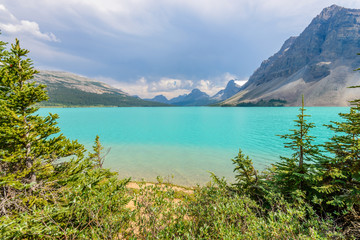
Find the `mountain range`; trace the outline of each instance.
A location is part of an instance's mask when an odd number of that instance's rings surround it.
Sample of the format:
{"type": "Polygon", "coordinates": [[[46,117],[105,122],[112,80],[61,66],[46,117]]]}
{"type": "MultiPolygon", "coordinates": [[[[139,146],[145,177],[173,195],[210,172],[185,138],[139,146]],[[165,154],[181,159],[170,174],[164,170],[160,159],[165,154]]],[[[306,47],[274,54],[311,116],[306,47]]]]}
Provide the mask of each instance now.
{"type": "Polygon", "coordinates": [[[172,105],[179,106],[197,106],[208,105],[231,106],[297,106],[301,104],[301,99],[303,94],[306,106],[347,106],[352,99],[358,98],[357,89],[347,88],[356,85],[360,85],[360,73],[353,70],[360,67],[360,44],[360,10],[343,8],[335,4],[325,9],[317,16],[311,22],[299,36],[287,39],[279,51],[269,58],[261,63],[260,67],[252,74],[247,83],[242,86],[237,85],[234,80],[229,81],[226,88],[211,96],[195,88],[189,93],[168,100],[164,95],[159,95],[151,99],[143,99],[131,96],[124,92],[101,82],[65,72],[51,71],[42,71],[36,75],[35,80],[40,83],[46,84],[50,100],[42,104],[46,106],[164,106],[172,105]]]}
{"type": "Polygon", "coordinates": [[[332,5],[322,11],[298,37],[290,37],[276,54],[262,62],[261,66],[254,72],[247,83],[235,95],[224,101],[220,105],[236,106],[253,105],[270,105],[274,102],[289,106],[301,105],[301,96],[304,95],[306,106],[348,106],[348,101],[358,97],[355,89],[349,89],[348,86],[360,85],[360,76],[358,72],[352,71],[360,66],[360,56],[356,56],[360,51],[360,10],[343,8],[336,5],[332,5]]]}
{"type": "Polygon", "coordinates": [[[184,94],[169,100],[164,96],[162,95],[158,95],[151,99],[146,99],[144,100],[150,101],[163,103],[171,105],[180,106],[203,106],[211,104],[216,102],[215,100],[211,99],[209,95],[204,92],[203,92],[198,89],[194,89],[188,94],[184,94]]]}
{"type": "Polygon", "coordinates": [[[163,103],[171,105],[182,106],[201,106],[210,105],[219,102],[228,98],[239,92],[240,86],[236,84],[234,80],[230,80],[225,88],[217,93],[212,97],[198,89],[194,89],[188,94],[184,94],[174,98],[168,100],[164,95],[158,95],[151,99],[146,99],[144,100],[163,103]]]}

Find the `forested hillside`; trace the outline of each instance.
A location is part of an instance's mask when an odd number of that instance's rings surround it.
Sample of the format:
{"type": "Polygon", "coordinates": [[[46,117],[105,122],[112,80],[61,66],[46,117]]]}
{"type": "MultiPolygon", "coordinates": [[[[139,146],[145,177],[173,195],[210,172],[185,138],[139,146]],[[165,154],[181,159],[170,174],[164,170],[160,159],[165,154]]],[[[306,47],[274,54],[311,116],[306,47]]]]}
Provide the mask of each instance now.
{"type": "Polygon", "coordinates": [[[79,106],[108,106],[121,107],[144,106],[164,106],[165,104],[154,102],[145,101],[139,98],[133,97],[120,90],[101,82],[74,74],[65,72],[51,71],[41,71],[34,76],[36,82],[46,85],[47,93],[49,97],[48,101],[39,103],[42,106],[68,106],[72,107],[79,106]]]}

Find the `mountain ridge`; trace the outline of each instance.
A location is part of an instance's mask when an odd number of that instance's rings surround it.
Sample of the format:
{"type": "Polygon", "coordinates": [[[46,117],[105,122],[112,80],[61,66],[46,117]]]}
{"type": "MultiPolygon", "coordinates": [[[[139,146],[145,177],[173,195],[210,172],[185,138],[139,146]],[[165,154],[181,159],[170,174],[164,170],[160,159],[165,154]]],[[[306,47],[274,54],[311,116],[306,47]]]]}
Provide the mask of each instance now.
{"type": "Polygon", "coordinates": [[[307,106],[348,106],[348,101],[356,97],[355,90],[346,88],[352,85],[359,85],[357,73],[352,70],[360,66],[360,59],[357,55],[360,50],[360,10],[343,8],[336,5],[333,5],[322,10],[320,14],[316,16],[299,36],[288,38],[278,52],[263,62],[237,94],[219,104],[234,106],[248,103],[267,102],[273,99],[279,99],[286,102],[286,106],[297,106],[301,104],[301,95],[305,96],[307,106]]]}
{"type": "Polygon", "coordinates": [[[235,80],[230,80],[227,84],[225,88],[226,89],[221,90],[213,96],[211,98],[218,101],[221,101],[229,98],[236,94],[236,93],[240,91],[241,87],[240,85],[236,84],[235,80]]]}
{"type": "Polygon", "coordinates": [[[203,106],[208,105],[214,102],[214,101],[210,99],[210,97],[207,93],[203,92],[196,88],[195,88],[188,94],[181,95],[170,100],[169,101],[170,104],[178,106],[203,106]]]}
{"type": "Polygon", "coordinates": [[[225,88],[221,90],[214,95],[210,97],[207,93],[203,92],[196,88],[192,90],[189,94],[183,94],[168,100],[165,96],[161,95],[157,95],[150,99],[143,99],[149,101],[159,102],[176,106],[204,106],[211,105],[226,99],[234,95],[241,89],[240,85],[236,84],[235,80],[230,80],[227,84],[225,88]]]}
{"type": "Polygon", "coordinates": [[[40,104],[40,106],[66,106],[70,107],[77,106],[107,106],[120,107],[143,106],[164,106],[164,104],[145,101],[141,99],[133,97],[119,89],[112,87],[105,83],[68,72],[57,71],[41,70],[34,78],[35,82],[46,85],[46,89],[48,93],[49,100],[40,104]]]}
{"type": "Polygon", "coordinates": [[[203,92],[196,88],[195,88],[188,94],[183,94],[168,100],[165,96],[161,95],[158,95],[151,99],[145,99],[143,100],[158,102],[168,104],[175,106],[205,106],[216,102],[216,100],[212,99],[211,98],[207,93],[203,92]]]}

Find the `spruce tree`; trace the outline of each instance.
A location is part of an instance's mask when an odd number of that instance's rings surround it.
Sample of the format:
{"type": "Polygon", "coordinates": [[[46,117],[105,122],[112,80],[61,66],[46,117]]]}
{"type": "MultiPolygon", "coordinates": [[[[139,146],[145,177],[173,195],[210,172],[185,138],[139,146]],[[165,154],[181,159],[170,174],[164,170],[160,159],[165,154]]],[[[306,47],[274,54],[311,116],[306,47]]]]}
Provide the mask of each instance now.
{"type": "MultiPolygon", "coordinates": [[[[59,134],[60,130],[56,125],[57,115],[52,113],[45,117],[40,116],[35,112],[39,109],[35,105],[40,102],[48,99],[44,85],[38,85],[32,80],[37,72],[32,66],[32,62],[27,56],[29,51],[21,48],[18,40],[14,43],[9,51],[2,49],[1,54],[0,84],[1,88],[0,97],[0,191],[1,206],[0,215],[6,215],[8,211],[21,208],[27,195],[32,195],[43,186],[44,180],[50,178],[54,172],[56,161],[61,158],[76,155],[80,156],[83,152],[83,147],[75,141],[68,140],[63,135],[59,134]]],[[[5,46],[2,41],[0,46],[5,46]]]]}
{"type": "Polygon", "coordinates": [[[331,138],[329,142],[325,143],[324,147],[328,154],[319,160],[319,182],[321,186],[315,187],[322,195],[326,203],[342,209],[347,206],[351,208],[355,205],[360,208],[360,98],[351,102],[352,105],[349,113],[339,113],[339,116],[344,120],[341,122],[332,121],[332,123],[326,126],[336,134],[331,138]]]}
{"type": "Polygon", "coordinates": [[[287,196],[297,190],[302,190],[307,192],[312,191],[309,182],[310,181],[309,174],[312,164],[309,164],[319,152],[318,147],[312,143],[315,137],[309,135],[310,129],[314,128],[314,124],[307,121],[306,118],[311,116],[305,114],[304,98],[302,95],[302,105],[296,120],[294,120],[296,128],[291,130],[290,134],[281,135],[280,137],[290,141],[284,143],[285,148],[292,150],[292,154],[291,157],[280,157],[282,161],[274,164],[274,182],[276,187],[287,196]]]}
{"type": "Polygon", "coordinates": [[[101,153],[104,149],[105,148],[101,145],[98,134],[95,139],[95,143],[93,147],[93,153],[89,153],[89,157],[92,161],[95,168],[103,168],[104,161],[106,156],[110,151],[110,149],[107,149],[105,153],[101,153]]]}

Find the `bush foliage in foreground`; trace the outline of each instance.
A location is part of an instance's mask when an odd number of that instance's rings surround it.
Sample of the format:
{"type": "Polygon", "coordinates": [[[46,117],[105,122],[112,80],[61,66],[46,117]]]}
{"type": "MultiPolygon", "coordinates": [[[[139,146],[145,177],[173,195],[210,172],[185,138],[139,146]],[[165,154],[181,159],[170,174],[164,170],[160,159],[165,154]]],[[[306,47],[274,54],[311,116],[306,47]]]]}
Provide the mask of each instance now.
{"type": "Polygon", "coordinates": [[[58,116],[53,114],[43,117],[36,115],[37,108],[34,104],[48,99],[43,85],[36,85],[30,81],[36,72],[32,67],[31,60],[26,57],[28,51],[21,48],[17,39],[9,51],[5,51],[3,42],[0,54],[1,59],[0,80],[0,119],[1,123],[0,132],[0,231],[1,239],[67,239],[88,238],[101,239],[117,236],[120,230],[126,227],[129,217],[129,210],[124,207],[130,199],[126,195],[125,186],[129,179],[119,180],[116,174],[101,168],[102,162],[100,155],[101,147],[97,137],[93,153],[86,157],[84,147],[75,141],[70,141],[61,134],[56,122],[58,116]],[[67,161],[61,160],[67,156],[67,161]]]}
{"type": "Polygon", "coordinates": [[[360,128],[360,100],[355,100],[349,114],[341,114],[345,122],[334,122],[328,127],[336,133],[324,146],[314,146],[309,130],[315,126],[306,122],[303,105],[296,121],[295,129],[282,137],[290,141],[284,145],[294,151],[290,157],[284,157],[270,169],[260,174],[253,166],[252,161],[241,152],[233,160],[236,183],[231,184],[213,175],[214,183],[188,191],[178,191],[172,186],[161,183],[150,185],[140,184],[140,189],[127,189],[128,179],[119,180],[117,174],[102,168],[103,162],[102,147],[97,136],[92,153],[86,153],[82,145],[63,136],[56,124],[57,115],[51,114],[45,117],[38,117],[36,104],[47,99],[45,86],[29,82],[35,73],[30,60],[26,58],[27,50],[21,49],[18,40],[7,52],[4,43],[0,42],[0,174],[0,239],[228,239],[303,239],[360,238],[359,210],[360,182],[359,140],[360,128]]]}

